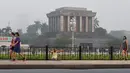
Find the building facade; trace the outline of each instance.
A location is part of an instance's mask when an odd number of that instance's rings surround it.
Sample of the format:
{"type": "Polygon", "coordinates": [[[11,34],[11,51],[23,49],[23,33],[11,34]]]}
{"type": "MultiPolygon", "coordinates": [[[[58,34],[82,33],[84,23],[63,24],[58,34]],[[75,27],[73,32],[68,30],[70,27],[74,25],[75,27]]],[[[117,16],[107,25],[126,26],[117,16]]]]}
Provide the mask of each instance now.
{"type": "Polygon", "coordinates": [[[49,25],[49,32],[69,32],[71,31],[70,26],[70,21],[74,16],[76,21],[76,24],[74,26],[75,32],[94,32],[94,17],[96,16],[96,12],[89,11],[85,8],[69,7],[61,7],[63,8],[59,8],[54,11],[51,12],[47,14],[49,25]]]}

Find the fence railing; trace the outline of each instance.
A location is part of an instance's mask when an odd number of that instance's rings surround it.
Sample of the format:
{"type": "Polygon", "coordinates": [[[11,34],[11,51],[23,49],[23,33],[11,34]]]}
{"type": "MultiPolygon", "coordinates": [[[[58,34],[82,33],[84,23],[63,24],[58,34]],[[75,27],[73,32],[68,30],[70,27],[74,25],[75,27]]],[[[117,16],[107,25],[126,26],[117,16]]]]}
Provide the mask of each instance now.
{"type": "MultiPolygon", "coordinates": [[[[119,48],[113,47],[96,48],[86,48],[81,46],[77,47],[74,47],[72,51],[72,47],[52,47],[47,46],[43,47],[31,47],[27,49],[21,49],[21,52],[26,56],[27,60],[50,60],[52,56],[52,53],[50,51],[54,50],[52,49],[63,50],[63,52],[59,52],[58,55],[58,59],[61,60],[118,60],[122,59],[121,50],[119,48]]],[[[8,48],[1,48],[0,51],[0,59],[10,59],[9,50],[8,48]]],[[[19,55],[16,57],[19,59],[21,59],[19,55]]]]}

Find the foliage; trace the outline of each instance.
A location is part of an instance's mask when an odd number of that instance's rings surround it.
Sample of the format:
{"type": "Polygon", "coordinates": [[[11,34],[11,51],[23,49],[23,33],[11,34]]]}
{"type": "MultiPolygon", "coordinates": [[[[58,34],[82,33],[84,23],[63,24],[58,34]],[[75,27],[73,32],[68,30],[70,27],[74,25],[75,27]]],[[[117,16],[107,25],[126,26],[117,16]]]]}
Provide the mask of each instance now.
{"type": "Polygon", "coordinates": [[[114,46],[112,45],[117,46],[119,47],[121,44],[122,42],[123,41],[117,38],[113,38],[112,40],[108,41],[108,45],[110,46],[114,46]]]}
{"type": "Polygon", "coordinates": [[[47,32],[48,32],[49,28],[47,24],[46,23],[42,23],[41,28],[41,33],[44,34],[47,32]]]}
{"type": "Polygon", "coordinates": [[[21,36],[23,33],[22,29],[17,29],[17,30],[21,36]]]}
{"type": "MultiPolygon", "coordinates": [[[[108,54],[93,54],[85,55],[87,54],[82,54],[82,60],[110,60],[110,55],[108,54]]],[[[59,54],[58,57],[58,59],[65,60],[79,60],[79,54],[59,54]]],[[[45,60],[46,56],[45,54],[27,54],[25,55],[27,59],[28,60],[45,60]]],[[[6,59],[10,59],[9,54],[4,54],[2,55],[1,53],[0,58],[0,59],[5,60],[6,59]]],[[[120,55],[114,54],[113,56],[113,60],[121,60],[122,58],[122,56],[120,55]]],[[[18,54],[17,58],[20,60],[22,60],[22,59],[18,54]]],[[[48,58],[51,59],[52,55],[51,53],[48,58]]],[[[130,55],[129,54],[128,59],[130,59],[130,55]]]]}
{"type": "Polygon", "coordinates": [[[97,28],[99,27],[99,21],[96,17],[94,20],[94,27],[97,28]]]}
{"type": "Polygon", "coordinates": [[[61,38],[57,38],[55,41],[55,44],[58,46],[63,46],[71,44],[71,39],[70,39],[66,37],[59,37],[61,38]]]}
{"type": "Polygon", "coordinates": [[[39,36],[34,39],[36,40],[32,40],[34,41],[30,44],[32,45],[37,46],[44,46],[45,44],[49,44],[49,40],[48,37],[47,37],[43,35],[39,35],[39,36]]]}
{"type": "MultiPolygon", "coordinates": [[[[36,40],[38,37],[40,33],[38,31],[39,29],[42,34],[43,34],[48,31],[48,25],[46,23],[42,23],[39,21],[34,21],[34,24],[30,25],[27,27],[27,31],[26,35],[24,35],[23,37],[24,39],[24,36],[27,37],[28,37],[28,43],[32,44],[35,40],[36,42],[36,40]]],[[[27,39],[26,38],[26,40],[27,40],[27,39]]]]}
{"type": "Polygon", "coordinates": [[[116,38],[120,39],[125,35],[125,31],[111,31],[109,34],[116,38]]]}
{"type": "Polygon", "coordinates": [[[25,33],[20,36],[21,40],[21,43],[24,44],[29,44],[29,41],[30,39],[27,33],[25,33]]]}
{"type": "Polygon", "coordinates": [[[0,29],[0,34],[3,36],[10,36],[10,32],[12,31],[11,27],[8,26],[5,28],[0,29]]]}
{"type": "Polygon", "coordinates": [[[101,27],[97,28],[96,27],[95,32],[96,36],[105,36],[107,34],[107,30],[101,27]]]}

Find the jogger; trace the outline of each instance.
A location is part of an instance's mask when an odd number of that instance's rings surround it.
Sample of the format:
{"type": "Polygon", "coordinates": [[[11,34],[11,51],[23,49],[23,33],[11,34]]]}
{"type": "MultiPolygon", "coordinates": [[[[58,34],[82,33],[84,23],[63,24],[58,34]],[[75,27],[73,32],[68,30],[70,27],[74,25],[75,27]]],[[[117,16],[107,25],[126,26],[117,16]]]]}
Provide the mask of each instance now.
{"type": "Polygon", "coordinates": [[[123,37],[123,42],[121,46],[122,50],[122,55],[125,60],[129,59],[128,58],[128,41],[126,36],[123,37]]]}
{"type": "Polygon", "coordinates": [[[13,44],[15,43],[15,33],[11,32],[12,40],[11,39],[10,51],[10,57],[12,61],[12,55],[14,48],[13,44]]]}
{"type": "Polygon", "coordinates": [[[19,36],[20,36],[18,32],[16,32],[15,35],[16,39],[15,37],[15,43],[12,45],[14,46],[13,53],[14,51],[13,56],[14,61],[16,58],[16,53],[17,53],[24,59],[22,60],[26,60],[25,56],[21,53],[20,44],[20,40],[19,36]]]}

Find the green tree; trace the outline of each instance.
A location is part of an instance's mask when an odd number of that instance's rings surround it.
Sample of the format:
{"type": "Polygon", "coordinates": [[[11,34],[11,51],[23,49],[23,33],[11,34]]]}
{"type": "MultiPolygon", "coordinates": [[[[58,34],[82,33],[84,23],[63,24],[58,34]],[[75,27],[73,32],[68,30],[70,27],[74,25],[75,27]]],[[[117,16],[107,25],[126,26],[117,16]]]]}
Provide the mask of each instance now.
{"type": "Polygon", "coordinates": [[[47,32],[48,32],[49,27],[48,26],[46,23],[42,23],[41,28],[41,33],[44,34],[47,32]]]}
{"type": "Polygon", "coordinates": [[[22,29],[18,29],[17,31],[18,31],[20,35],[22,45],[23,44],[29,44],[30,37],[29,37],[28,33],[23,33],[22,29]]]}
{"type": "Polygon", "coordinates": [[[41,28],[41,22],[39,21],[34,21],[34,22],[33,26],[34,24],[37,30],[40,28],[41,28]]]}
{"type": "Polygon", "coordinates": [[[24,44],[29,44],[30,37],[29,37],[27,33],[23,33],[20,37],[21,39],[21,43],[24,44]]]}
{"type": "Polygon", "coordinates": [[[67,45],[71,44],[71,39],[64,37],[59,37],[61,38],[57,38],[55,41],[56,46],[69,46],[67,45]]]}
{"type": "MultiPolygon", "coordinates": [[[[48,46],[50,41],[49,38],[43,35],[39,35],[34,41],[34,42],[31,43],[31,45],[36,46],[46,46],[44,45],[48,44],[48,46]]],[[[51,43],[51,45],[52,45],[52,44],[51,43]]]]}
{"type": "Polygon", "coordinates": [[[105,36],[107,34],[107,30],[101,27],[97,28],[96,27],[95,32],[96,36],[105,36]]]}
{"type": "Polygon", "coordinates": [[[6,35],[9,36],[10,34],[11,31],[12,33],[12,30],[10,26],[7,26],[6,29],[6,35]]]}
{"type": "Polygon", "coordinates": [[[96,17],[94,20],[94,27],[97,28],[99,27],[99,21],[96,17]]]}
{"type": "Polygon", "coordinates": [[[11,27],[7,26],[6,28],[2,28],[1,31],[1,35],[6,36],[10,36],[10,32],[12,31],[11,27]]]}
{"type": "Polygon", "coordinates": [[[0,37],[2,33],[2,29],[0,29],[0,37]]]}
{"type": "Polygon", "coordinates": [[[36,29],[35,25],[29,25],[27,28],[27,33],[30,35],[37,35],[37,27],[36,29]]]}
{"type": "Polygon", "coordinates": [[[27,29],[27,33],[30,35],[38,35],[38,29],[42,28],[41,27],[41,22],[39,21],[34,21],[34,24],[28,26],[27,29]]]}
{"type": "Polygon", "coordinates": [[[19,29],[17,30],[21,36],[23,33],[22,29],[19,29]]]}
{"type": "Polygon", "coordinates": [[[109,46],[120,47],[120,46],[122,42],[122,40],[117,38],[113,38],[112,40],[108,41],[108,44],[109,46]]]}
{"type": "Polygon", "coordinates": [[[37,36],[38,38],[37,27],[36,29],[35,25],[29,25],[27,29],[27,33],[26,38],[27,36],[29,41],[28,42],[29,44],[33,43],[36,38],[37,36]]]}
{"type": "Polygon", "coordinates": [[[119,31],[111,31],[109,34],[116,38],[121,39],[122,39],[125,34],[126,36],[125,32],[127,31],[121,30],[119,31]]]}

